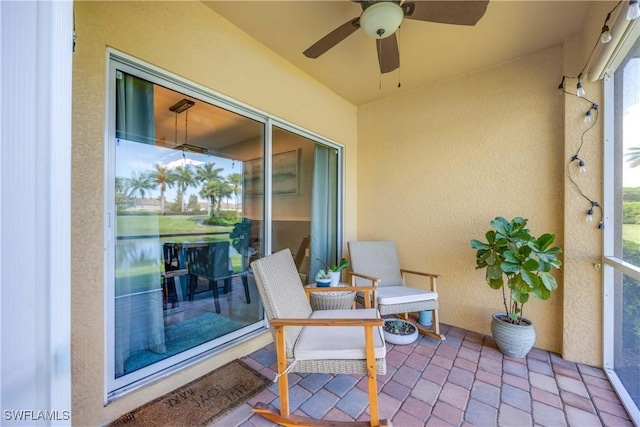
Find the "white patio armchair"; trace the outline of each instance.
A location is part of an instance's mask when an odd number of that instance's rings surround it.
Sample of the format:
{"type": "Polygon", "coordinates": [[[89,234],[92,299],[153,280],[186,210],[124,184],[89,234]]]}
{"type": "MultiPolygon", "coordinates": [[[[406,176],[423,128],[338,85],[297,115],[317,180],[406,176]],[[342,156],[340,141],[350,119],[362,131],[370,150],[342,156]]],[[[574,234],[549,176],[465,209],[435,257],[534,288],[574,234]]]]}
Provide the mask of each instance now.
{"type": "Polygon", "coordinates": [[[392,241],[351,241],[348,245],[351,260],[352,276],[352,285],[362,286],[369,283],[377,287],[375,294],[374,306],[378,309],[381,315],[401,314],[406,320],[410,313],[430,310],[432,314],[432,329],[425,327],[418,322],[414,322],[420,333],[443,341],[446,337],[440,333],[438,308],[437,280],[441,275],[411,270],[402,269],[399,263],[395,245],[392,241]],[[405,278],[409,275],[418,275],[428,278],[430,289],[425,289],[407,286],[405,278]]]}
{"type": "MultiPolygon", "coordinates": [[[[256,404],[253,411],[274,422],[283,425],[327,425],[327,421],[315,420],[290,414],[288,383],[287,373],[292,372],[343,374],[365,374],[368,378],[370,422],[346,422],[330,421],[332,426],[347,425],[351,427],[361,425],[374,426],[389,425],[388,421],[379,419],[376,374],[386,374],[386,349],[382,333],[382,320],[377,310],[373,308],[338,310],[312,310],[307,296],[318,289],[304,289],[289,248],[255,261],[251,265],[259,292],[270,324],[276,346],[280,409],[261,403],[256,404]]],[[[366,287],[320,288],[320,292],[325,290],[338,291],[361,291],[369,295],[375,288],[366,287]]]]}

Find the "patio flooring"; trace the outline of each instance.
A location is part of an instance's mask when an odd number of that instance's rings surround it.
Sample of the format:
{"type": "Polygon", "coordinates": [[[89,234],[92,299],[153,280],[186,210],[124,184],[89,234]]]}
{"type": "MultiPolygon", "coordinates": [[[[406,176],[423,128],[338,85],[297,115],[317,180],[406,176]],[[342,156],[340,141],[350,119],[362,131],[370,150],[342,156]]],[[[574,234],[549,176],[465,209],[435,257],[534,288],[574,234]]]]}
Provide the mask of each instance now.
{"type": "MultiPolygon", "coordinates": [[[[380,417],[388,419],[397,427],[426,426],[634,426],[602,369],[563,360],[559,355],[535,348],[523,359],[509,358],[498,351],[493,338],[442,324],[447,339],[442,342],[424,337],[409,345],[387,345],[387,375],[378,377],[380,417]]],[[[368,406],[366,377],[351,375],[302,374],[289,374],[290,386],[290,402],[293,413],[318,419],[347,421],[368,419],[368,406]]],[[[256,402],[270,403],[278,408],[277,383],[273,385],[214,424],[214,426],[273,426],[274,424],[253,413],[252,408],[256,402]]],[[[275,350],[273,343],[242,359],[269,378],[274,378],[276,366],[275,350]]]]}

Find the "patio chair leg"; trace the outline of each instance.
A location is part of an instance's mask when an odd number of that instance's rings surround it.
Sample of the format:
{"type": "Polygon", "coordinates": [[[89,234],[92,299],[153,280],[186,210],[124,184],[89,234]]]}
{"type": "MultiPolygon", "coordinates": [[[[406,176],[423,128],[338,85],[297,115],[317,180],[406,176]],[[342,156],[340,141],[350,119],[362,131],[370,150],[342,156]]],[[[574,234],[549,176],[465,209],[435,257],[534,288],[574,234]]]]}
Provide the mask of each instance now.
{"type": "Polygon", "coordinates": [[[244,287],[246,300],[247,304],[249,304],[252,302],[251,301],[249,293],[248,280],[247,276],[243,274],[241,277],[243,284],[244,287]]]}
{"type": "Polygon", "coordinates": [[[215,308],[216,313],[220,315],[220,306],[218,298],[219,297],[218,292],[217,281],[213,279],[209,279],[210,287],[212,289],[213,293],[215,308]]]}

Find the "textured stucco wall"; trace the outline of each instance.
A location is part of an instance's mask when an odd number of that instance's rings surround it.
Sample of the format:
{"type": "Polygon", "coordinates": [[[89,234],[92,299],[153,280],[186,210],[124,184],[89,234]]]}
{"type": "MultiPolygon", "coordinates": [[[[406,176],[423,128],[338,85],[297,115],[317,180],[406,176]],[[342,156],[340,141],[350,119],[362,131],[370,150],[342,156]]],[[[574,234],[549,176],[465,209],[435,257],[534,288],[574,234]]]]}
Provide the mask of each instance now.
{"type": "MultiPolygon", "coordinates": [[[[565,147],[565,260],[564,277],[565,291],[563,305],[563,356],[568,359],[595,366],[602,366],[603,342],[603,297],[602,270],[594,267],[602,263],[603,233],[597,227],[600,212],[596,208],[593,223],[586,223],[585,218],[590,205],[569,180],[569,172],[587,198],[603,203],[603,111],[607,106],[603,104],[603,81],[590,82],[584,77],[583,83],[588,101],[571,95],[564,95],[565,147]],[[589,131],[585,132],[590,126],[584,123],[584,116],[590,105],[590,101],[600,104],[599,116],[589,131]],[[579,174],[577,163],[567,164],[579,148],[583,144],[578,156],[586,162],[587,174],[579,174]]],[[[576,76],[584,69],[590,54],[597,56],[601,45],[594,47],[606,15],[618,2],[612,1],[593,3],[586,18],[582,33],[565,41],[565,76],[576,76]]],[[[575,93],[577,79],[568,79],[565,86],[567,91],[575,93]]]]}
{"type": "Polygon", "coordinates": [[[111,47],[334,140],[346,146],[346,191],[353,197],[345,201],[346,239],[354,238],[356,231],[356,163],[357,145],[356,108],[333,93],[237,29],[199,2],[74,2],[77,47],[73,60],[72,280],[72,340],[73,420],[75,425],[100,425],[138,406],[270,341],[270,334],[125,396],[103,407],[104,391],[104,253],[103,228],[104,191],[105,55],[106,47],[111,47]]]}
{"type": "MultiPolygon", "coordinates": [[[[563,246],[564,149],[563,100],[556,89],[563,72],[561,47],[557,47],[484,71],[448,80],[360,107],[358,113],[358,239],[393,239],[396,243],[404,267],[443,274],[439,285],[440,315],[443,322],[489,335],[490,315],[502,309],[502,293],[488,288],[481,271],[475,271],[475,252],[468,246],[471,238],[483,238],[491,219],[497,216],[528,218],[532,233],[552,232],[557,235],[556,243],[563,246]]],[[[534,301],[526,304],[524,314],[535,322],[537,334],[536,346],[557,352],[562,350],[562,309],[563,295],[562,274],[556,274],[561,288],[547,301],[534,301]]]]}

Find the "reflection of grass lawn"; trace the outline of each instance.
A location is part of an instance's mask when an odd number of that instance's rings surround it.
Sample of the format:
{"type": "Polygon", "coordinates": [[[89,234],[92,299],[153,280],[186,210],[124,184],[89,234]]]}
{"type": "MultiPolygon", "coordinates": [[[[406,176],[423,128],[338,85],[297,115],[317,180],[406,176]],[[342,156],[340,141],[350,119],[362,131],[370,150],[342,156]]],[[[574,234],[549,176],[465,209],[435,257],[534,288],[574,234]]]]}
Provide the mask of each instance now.
{"type": "Polygon", "coordinates": [[[206,218],[206,215],[169,215],[165,216],[141,215],[122,215],[117,217],[117,236],[142,235],[162,235],[180,233],[207,233],[219,231],[230,231],[233,227],[213,226],[202,224],[202,220],[206,218]]]}
{"type": "Polygon", "coordinates": [[[622,229],[622,235],[623,239],[635,242],[640,244],[640,224],[623,224],[622,229]]]}

